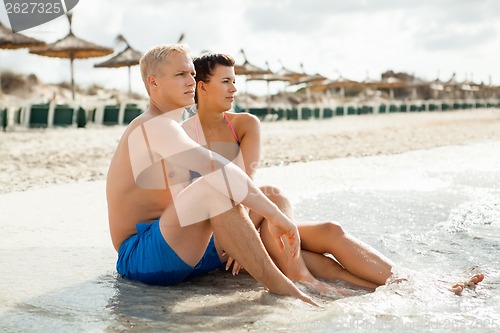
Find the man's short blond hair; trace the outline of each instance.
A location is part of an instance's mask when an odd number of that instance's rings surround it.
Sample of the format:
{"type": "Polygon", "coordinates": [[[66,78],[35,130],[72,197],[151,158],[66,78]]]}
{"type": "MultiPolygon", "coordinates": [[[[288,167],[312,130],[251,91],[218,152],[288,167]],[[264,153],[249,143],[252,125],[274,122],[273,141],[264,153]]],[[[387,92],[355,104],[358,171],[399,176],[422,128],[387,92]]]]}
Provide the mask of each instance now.
{"type": "Polygon", "coordinates": [[[143,55],[139,61],[142,79],[145,85],[146,90],[149,96],[149,88],[148,84],[147,79],[150,75],[159,75],[158,70],[158,65],[164,64],[168,62],[168,58],[171,54],[178,53],[188,54],[189,50],[188,46],[183,44],[162,44],[154,47],[149,50],[143,55]]]}

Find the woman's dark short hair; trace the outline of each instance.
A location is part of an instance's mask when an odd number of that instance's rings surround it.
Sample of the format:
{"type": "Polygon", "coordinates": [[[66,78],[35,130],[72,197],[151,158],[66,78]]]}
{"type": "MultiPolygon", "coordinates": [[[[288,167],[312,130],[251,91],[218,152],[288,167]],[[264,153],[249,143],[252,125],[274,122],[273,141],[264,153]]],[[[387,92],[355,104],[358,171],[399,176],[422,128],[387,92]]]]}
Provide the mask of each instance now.
{"type": "Polygon", "coordinates": [[[202,81],[205,82],[209,82],[211,77],[212,76],[216,66],[219,65],[230,67],[233,67],[235,63],[234,59],[231,56],[224,54],[205,53],[195,58],[194,57],[193,61],[196,73],[196,82],[202,81]]]}

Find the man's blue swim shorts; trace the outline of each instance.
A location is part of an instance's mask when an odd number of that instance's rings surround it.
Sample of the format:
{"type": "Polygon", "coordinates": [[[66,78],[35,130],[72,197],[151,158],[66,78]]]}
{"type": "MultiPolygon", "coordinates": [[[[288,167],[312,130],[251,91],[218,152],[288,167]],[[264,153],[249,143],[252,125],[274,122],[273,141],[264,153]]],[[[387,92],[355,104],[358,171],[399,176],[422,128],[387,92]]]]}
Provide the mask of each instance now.
{"type": "Polygon", "coordinates": [[[159,218],[151,223],[140,223],[136,225],[137,233],[131,236],[122,243],[118,252],[118,259],[116,267],[119,274],[129,279],[152,285],[173,285],[190,278],[204,274],[217,268],[222,264],[215,248],[213,235],[202,258],[197,265],[193,268],[184,262],[173,250],[164,239],[160,231],[159,222],[159,218]]]}

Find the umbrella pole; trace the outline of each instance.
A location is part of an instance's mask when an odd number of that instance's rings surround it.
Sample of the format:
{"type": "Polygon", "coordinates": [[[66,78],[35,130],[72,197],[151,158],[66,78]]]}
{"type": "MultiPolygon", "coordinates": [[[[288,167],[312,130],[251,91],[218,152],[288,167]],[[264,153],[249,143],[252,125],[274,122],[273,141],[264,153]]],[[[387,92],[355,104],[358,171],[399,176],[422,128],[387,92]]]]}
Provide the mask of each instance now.
{"type": "Polygon", "coordinates": [[[270,87],[270,83],[271,82],[267,81],[267,114],[271,114],[271,104],[270,87]]]}
{"type": "Polygon", "coordinates": [[[131,66],[128,66],[128,94],[130,98],[131,95],[131,66]]]}
{"type": "Polygon", "coordinates": [[[71,77],[71,85],[72,99],[74,102],[75,98],[74,79],[74,67],[73,62],[74,58],[72,55],[70,58],[71,77]]]}

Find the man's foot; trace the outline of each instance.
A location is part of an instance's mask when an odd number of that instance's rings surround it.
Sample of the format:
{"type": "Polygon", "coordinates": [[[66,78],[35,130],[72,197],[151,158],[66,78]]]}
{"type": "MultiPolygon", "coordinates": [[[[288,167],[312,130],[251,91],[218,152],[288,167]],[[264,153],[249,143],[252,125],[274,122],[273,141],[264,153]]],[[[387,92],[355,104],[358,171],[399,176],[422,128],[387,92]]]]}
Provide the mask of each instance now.
{"type": "Polygon", "coordinates": [[[467,281],[462,283],[458,283],[452,286],[450,289],[452,291],[457,295],[461,295],[461,294],[465,288],[469,288],[473,290],[476,288],[477,284],[484,280],[484,275],[480,273],[478,274],[477,274],[472,277],[467,281]]]}

